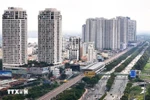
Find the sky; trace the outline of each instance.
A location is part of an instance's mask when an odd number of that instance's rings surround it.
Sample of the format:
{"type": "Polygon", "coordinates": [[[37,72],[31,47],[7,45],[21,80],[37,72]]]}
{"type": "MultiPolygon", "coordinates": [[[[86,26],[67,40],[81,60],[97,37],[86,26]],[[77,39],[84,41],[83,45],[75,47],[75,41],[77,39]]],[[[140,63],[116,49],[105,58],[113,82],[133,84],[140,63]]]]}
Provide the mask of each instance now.
{"type": "Polygon", "coordinates": [[[5,12],[3,11],[8,9],[8,7],[20,7],[27,11],[28,17],[28,30],[31,34],[33,31],[34,35],[36,31],[37,33],[38,27],[38,21],[37,17],[40,10],[44,10],[46,8],[55,8],[61,11],[62,17],[62,30],[63,34],[66,33],[81,33],[82,31],[82,26],[85,22],[87,18],[103,17],[106,18],[113,18],[117,16],[127,16],[137,21],[137,33],[148,32],[150,32],[150,8],[149,3],[150,5],[150,0],[1,0],[0,5],[0,18],[1,16],[0,23],[0,32],[2,29],[2,14],[5,12]]]}

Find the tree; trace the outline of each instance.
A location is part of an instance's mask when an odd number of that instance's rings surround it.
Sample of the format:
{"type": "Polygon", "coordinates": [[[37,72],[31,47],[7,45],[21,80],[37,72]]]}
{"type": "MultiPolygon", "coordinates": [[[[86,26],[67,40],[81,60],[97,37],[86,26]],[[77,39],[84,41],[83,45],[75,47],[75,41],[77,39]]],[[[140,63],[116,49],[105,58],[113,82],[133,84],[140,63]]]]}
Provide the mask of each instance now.
{"type": "Polygon", "coordinates": [[[150,97],[150,87],[148,87],[148,93],[150,97]]]}
{"type": "Polygon", "coordinates": [[[60,79],[64,80],[65,78],[66,80],[67,75],[65,74],[61,74],[60,79]]]}
{"type": "Polygon", "coordinates": [[[59,69],[60,69],[60,74],[62,74],[64,70],[61,66],[59,69]]]}
{"type": "Polygon", "coordinates": [[[53,75],[51,71],[48,75],[49,80],[53,75]]]}
{"type": "Polygon", "coordinates": [[[71,67],[69,63],[65,63],[65,68],[70,68],[71,67]]]}
{"type": "Polygon", "coordinates": [[[145,100],[150,100],[150,95],[149,94],[145,96],[145,100]]]}
{"type": "Polygon", "coordinates": [[[85,77],[81,79],[83,80],[83,81],[88,84],[90,83],[90,78],[89,77],[85,77]]]}
{"type": "Polygon", "coordinates": [[[125,95],[123,96],[122,97],[120,100],[128,100],[128,97],[125,95]]]}

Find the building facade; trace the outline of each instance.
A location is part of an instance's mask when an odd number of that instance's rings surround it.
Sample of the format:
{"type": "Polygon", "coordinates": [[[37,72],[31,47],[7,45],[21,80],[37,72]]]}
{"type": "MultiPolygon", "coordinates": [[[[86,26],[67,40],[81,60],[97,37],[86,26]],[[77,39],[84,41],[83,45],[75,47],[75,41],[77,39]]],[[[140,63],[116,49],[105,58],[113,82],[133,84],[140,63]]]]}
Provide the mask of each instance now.
{"type": "Polygon", "coordinates": [[[68,75],[72,75],[73,73],[72,74],[72,69],[71,68],[67,68],[66,70],[65,68],[65,74],[68,75]]]}
{"type": "Polygon", "coordinates": [[[80,58],[80,45],[81,39],[78,37],[70,37],[69,40],[68,50],[69,52],[69,59],[72,60],[76,60],[74,59],[79,60],[80,58]]]}
{"type": "Polygon", "coordinates": [[[2,16],[2,35],[3,41],[2,39],[3,57],[3,69],[7,69],[7,67],[16,67],[22,65],[27,64],[27,15],[26,11],[21,8],[10,7],[6,10],[5,10],[2,16]]]}
{"type": "Polygon", "coordinates": [[[94,42],[95,44],[95,49],[98,50],[113,50],[126,49],[128,44],[128,42],[132,41],[136,41],[136,21],[132,20],[128,17],[126,17],[118,16],[118,17],[110,19],[100,18],[90,18],[86,20],[86,24],[82,26],[83,33],[82,34],[83,42],[94,42]]]}
{"type": "Polygon", "coordinates": [[[62,62],[62,16],[60,12],[60,11],[57,10],[53,8],[48,8],[43,11],[40,11],[38,17],[38,61],[41,62],[46,62],[50,64],[57,64],[62,62]]]}
{"type": "Polygon", "coordinates": [[[88,61],[92,62],[95,58],[96,60],[96,53],[94,45],[94,42],[90,42],[89,44],[88,42],[88,54],[87,52],[88,56],[87,54],[88,58],[88,61]]]}
{"type": "Polygon", "coordinates": [[[82,45],[82,53],[83,51],[82,56],[87,58],[87,61],[93,62],[92,61],[96,60],[96,57],[97,51],[96,51],[94,46],[95,46],[94,42],[84,42],[82,45]]]}
{"type": "Polygon", "coordinates": [[[86,30],[86,25],[84,25],[86,24],[82,25],[82,42],[83,42],[87,41],[85,40],[86,38],[86,33],[85,35],[86,31],[85,28],[86,30]]]}
{"type": "Polygon", "coordinates": [[[136,42],[136,21],[134,20],[128,20],[128,42],[136,42]]]}
{"type": "Polygon", "coordinates": [[[122,49],[126,49],[127,48],[128,40],[128,20],[130,20],[130,18],[128,17],[123,17],[119,16],[116,18],[117,20],[118,27],[117,28],[120,35],[120,48],[122,49]]]}

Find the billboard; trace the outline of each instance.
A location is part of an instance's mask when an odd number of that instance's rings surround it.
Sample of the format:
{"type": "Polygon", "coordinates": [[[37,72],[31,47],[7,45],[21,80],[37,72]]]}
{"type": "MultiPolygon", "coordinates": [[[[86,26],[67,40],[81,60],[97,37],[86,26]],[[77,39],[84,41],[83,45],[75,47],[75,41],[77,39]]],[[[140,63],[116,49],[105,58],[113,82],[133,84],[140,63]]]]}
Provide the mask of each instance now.
{"type": "Polygon", "coordinates": [[[93,71],[85,71],[84,74],[86,77],[91,77],[95,76],[95,72],[93,71]]]}
{"type": "Polygon", "coordinates": [[[130,72],[130,76],[131,78],[135,78],[136,76],[136,71],[135,70],[131,70],[130,72]]]}
{"type": "Polygon", "coordinates": [[[0,70],[0,77],[12,77],[12,73],[13,72],[9,71],[0,70]]]}
{"type": "Polygon", "coordinates": [[[13,74],[27,74],[27,71],[29,70],[25,69],[10,69],[13,74]]]}

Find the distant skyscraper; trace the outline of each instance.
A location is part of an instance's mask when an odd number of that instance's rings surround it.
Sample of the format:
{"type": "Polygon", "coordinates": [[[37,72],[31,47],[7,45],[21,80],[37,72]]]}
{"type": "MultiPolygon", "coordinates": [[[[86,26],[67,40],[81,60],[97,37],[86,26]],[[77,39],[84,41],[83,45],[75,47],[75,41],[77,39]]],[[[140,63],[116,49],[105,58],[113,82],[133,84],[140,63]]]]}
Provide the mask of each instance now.
{"type": "MultiPolygon", "coordinates": [[[[130,20],[130,18],[128,17],[122,17],[118,16],[120,17],[110,19],[100,18],[94,18],[96,19],[91,18],[87,19],[86,22],[84,29],[86,31],[82,31],[84,35],[83,34],[84,42],[94,42],[95,44],[95,46],[94,46],[96,50],[111,49],[113,50],[124,49],[127,47],[129,41],[133,42],[136,41],[136,22],[134,20],[130,20]]],[[[83,30],[83,27],[82,28],[83,30]]]]}
{"type": "Polygon", "coordinates": [[[102,50],[104,48],[105,42],[105,30],[106,32],[105,28],[106,20],[105,18],[96,18],[96,33],[95,44],[95,48],[98,50],[102,50]]]}
{"type": "Polygon", "coordinates": [[[111,32],[111,23],[110,20],[105,20],[105,34],[104,34],[104,46],[103,47],[104,47],[104,49],[110,49],[112,47],[110,46],[111,39],[114,37],[111,37],[111,36],[113,32],[111,32]],[[111,32],[111,33],[110,33],[111,32]]]}
{"type": "Polygon", "coordinates": [[[86,25],[84,25],[86,24],[82,25],[82,42],[85,42],[86,35],[85,32],[86,34],[85,30],[86,32],[85,28],[86,30],[86,25]]]}
{"type": "Polygon", "coordinates": [[[136,40],[136,21],[134,20],[128,20],[128,42],[135,42],[136,40]]]}
{"type": "Polygon", "coordinates": [[[3,69],[7,69],[7,67],[14,67],[19,66],[25,64],[27,64],[27,16],[26,11],[21,8],[9,7],[8,10],[5,10],[3,15],[2,18],[2,28],[3,48],[3,69]]]}
{"type": "Polygon", "coordinates": [[[54,64],[61,63],[62,61],[62,17],[60,11],[57,10],[52,8],[48,8],[48,9],[43,10],[45,11],[40,11],[39,15],[38,16],[38,61],[42,62],[46,62],[50,64],[54,64]]]}
{"type": "Polygon", "coordinates": [[[96,25],[95,27],[96,23],[95,25],[95,19],[88,19],[86,20],[85,31],[86,35],[85,36],[85,42],[94,42],[95,40],[95,39],[96,33],[95,35],[96,31],[95,33],[96,25]]]}
{"type": "Polygon", "coordinates": [[[130,18],[126,17],[120,17],[120,16],[116,18],[117,20],[118,27],[117,27],[119,34],[120,32],[120,37],[121,49],[125,49],[127,46],[128,42],[127,38],[128,38],[127,34],[128,36],[128,20],[130,20],[130,18]]]}
{"type": "Polygon", "coordinates": [[[115,18],[109,20],[110,22],[110,49],[115,50],[120,49],[120,34],[121,33],[117,32],[117,21],[115,18]]]}
{"type": "Polygon", "coordinates": [[[103,18],[97,18],[93,19],[87,19],[86,22],[86,26],[89,26],[85,28],[90,28],[88,29],[84,29],[87,31],[84,33],[85,35],[86,36],[85,39],[86,41],[86,37],[90,37],[89,38],[89,41],[87,42],[94,42],[95,44],[95,49],[100,50],[107,49],[111,49],[115,50],[120,49],[120,42],[118,41],[119,39],[117,38],[120,38],[117,32],[117,24],[116,19],[110,19],[110,20],[103,18]],[[90,35],[88,36],[86,35],[90,35]]]}

